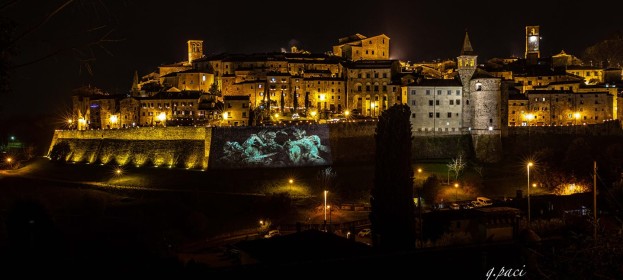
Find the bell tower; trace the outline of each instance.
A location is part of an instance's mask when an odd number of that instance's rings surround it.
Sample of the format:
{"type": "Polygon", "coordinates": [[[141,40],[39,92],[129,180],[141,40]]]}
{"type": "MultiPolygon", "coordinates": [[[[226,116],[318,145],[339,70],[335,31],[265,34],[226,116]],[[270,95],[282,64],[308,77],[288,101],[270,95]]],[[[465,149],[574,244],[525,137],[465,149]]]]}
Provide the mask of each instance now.
{"type": "Polygon", "coordinates": [[[203,57],[203,41],[201,40],[190,40],[187,42],[188,46],[188,63],[190,64],[195,60],[203,57]]]}
{"type": "Polygon", "coordinates": [[[467,31],[465,34],[463,45],[461,51],[460,56],[457,57],[457,62],[458,70],[460,77],[463,86],[469,85],[469,82],[474,73],[476,69],[477,63],[477,56],[473,50],[467,31]]]}
{"type": "Polygon", "coordinates": [[[525,58],[529,64],[536,64],[538,59],[540,58],[540,26],[526,26],[526,43],[525,58]]]}

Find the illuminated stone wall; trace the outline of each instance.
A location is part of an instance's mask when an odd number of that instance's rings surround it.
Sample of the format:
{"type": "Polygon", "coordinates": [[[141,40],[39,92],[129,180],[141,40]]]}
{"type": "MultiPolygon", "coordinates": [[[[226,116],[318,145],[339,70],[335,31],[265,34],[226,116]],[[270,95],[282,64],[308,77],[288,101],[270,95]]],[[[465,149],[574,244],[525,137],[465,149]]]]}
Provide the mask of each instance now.
{"type": "Polygon", "coordinates": [[[71,153],[66,160],[78,162],[125,165],[150,166],[165,166],[203,169],[207,168],[210,149],[211,129],[203,127],[140,127],[142,128],[122,129],[77,131],[79,130],[61,131],[56,131],[50,146],[50,151],[55,144],[64,141],[70,143],[71,153]]]}
{"type": "MultiPolygon", "coordinates": [[[[213,168],[208,165],[211,154],[211,144],[214,131],[209,127],[143,127],[139,128],[107,130],[69,131],[56,131],[50,146],[50,151],[57,142],[66,141],[71,146],[71,153],[67,159],[71,161],[99,164],[110,164],[172,167],[202,169],[213,168]]],[[[361,163],[368,164],[373,162],[375,154],[375,144],[374,135],[377,123],[376,121],[352,123],[340,123],[327,125],[329,133],[328,142],[330,149],[333,164],[361,163]]],[[[414,160],[438,158],[455,158],[460,152],[468,157],[473,156],[472,140],[470,135],[453,135],[449,136],[413,137],[413,143],[412,156],[414,160]]],[[[522,133],[516,130],[511,130],[511,135],[522,133]]],[[[237,129],[233,128],[218,128],[222,130],[237,129]]],[[[482,147],[490,147],[481,141],[482,147]]],[[[484,141],[488,139],[475,139],[484,141]]],[[[258,131],[263,127],[257,127],[258,131]]]]}

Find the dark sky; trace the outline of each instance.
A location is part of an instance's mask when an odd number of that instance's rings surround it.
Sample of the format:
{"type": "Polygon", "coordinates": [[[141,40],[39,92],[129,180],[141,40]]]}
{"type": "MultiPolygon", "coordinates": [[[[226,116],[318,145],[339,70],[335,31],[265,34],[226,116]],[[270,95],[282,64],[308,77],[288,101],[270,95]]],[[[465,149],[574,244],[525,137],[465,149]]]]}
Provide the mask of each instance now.
{"type": "MultiPolygon", "coordinates": [[[[52,58],[20,68],[15,74],[12,94],[1,98],[5,115],[49,113],[61,114],[70,103],[70,90],[88,84],[116,93],[128,92],[135,69],[143,76],[162,64],[186,60],[186,40],[203,38],[205,54],[224,52],[258,52],[277,51],[295,41],[300,47],[313,52],[325,52],[341,37],[356,33],[367,35],[386,34],[391,38],[391,58],[416,61],[456,57],[460,49],[465,29],[469,30],[472,45],[482,61],[491,57],[522,56],[524,51],[524,25],[541,25],[542,55],[547,56],[557,53],[562,49],[579,57],[585,48],[623,29],[620,13],[623,4],[611,4],[619,1],[517,1],[456,1],[420,0],[406,1],[358,1],[359,7],[349,1],[247,1],[217,1],[163,1],[129,0],[108,1],[96,0],[76,0],[44,25],[19,42],[16,64],[25,63],[59,49],[64,50],[52,58]],[[102,47],[88,44],[110,32],[108,39],[122,39],[121,41],[105,42],[102,47]],[[79,61],[90,58],[92,74],[79,61]]],[[[38,22],[66,0],[23,0],[1,12],[16,22],[18,34],[38,22]]]]}

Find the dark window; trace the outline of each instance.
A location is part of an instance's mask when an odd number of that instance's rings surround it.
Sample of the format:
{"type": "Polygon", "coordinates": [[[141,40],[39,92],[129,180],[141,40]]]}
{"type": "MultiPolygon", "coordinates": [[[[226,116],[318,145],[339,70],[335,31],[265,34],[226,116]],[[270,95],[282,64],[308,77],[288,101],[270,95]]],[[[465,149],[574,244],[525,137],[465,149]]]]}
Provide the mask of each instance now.
{"type": "Polygon", "coordinates": [[[452,113],[450,112],[448,112],[447,115],[448,118],[451,118],[452,117],[452,113]]]}
{"type": "Polygon", "coordinates": [[[429,118],[433,118],[433,113],[431,112],[429,112],[429,118]]]}

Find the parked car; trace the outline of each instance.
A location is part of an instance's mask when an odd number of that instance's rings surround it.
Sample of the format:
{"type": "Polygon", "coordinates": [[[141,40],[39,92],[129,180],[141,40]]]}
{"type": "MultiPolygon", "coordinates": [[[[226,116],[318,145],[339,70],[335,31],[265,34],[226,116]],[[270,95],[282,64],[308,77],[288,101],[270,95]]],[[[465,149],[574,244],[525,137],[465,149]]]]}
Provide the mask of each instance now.
{"type": "Polygon", "coordinates": [[[279,236],[280,235],[280,231],[278,230],[271,230],[265,235],[263,236],[266,238],[270,238],[275,236],[279,236]]]}
{"type": "Polygon", "coordinates": [[[472,209],[475,207],[470,203],[465,203],[467,204],[462,204],[461,207],[461,209],[472,209]]]}
{"type": "Polygon", "coordinates": [[[493,201],[490,199],[486,197],[477,197],[476,201],[480,202],[483,206],[489,206],[493,204],[493,201]]]}
{"type": "Polygon", "coordinates": [[[366,228],[359,231],[358,236],[361,237],[369,237],[371,233],[371,229],[370,228],[366,228]]]}
{"type": "Polygon", "coordinates": [[[471,201],[471,205],[474,207],[483,207],[484,205],[479,201],[471,201]]]}

